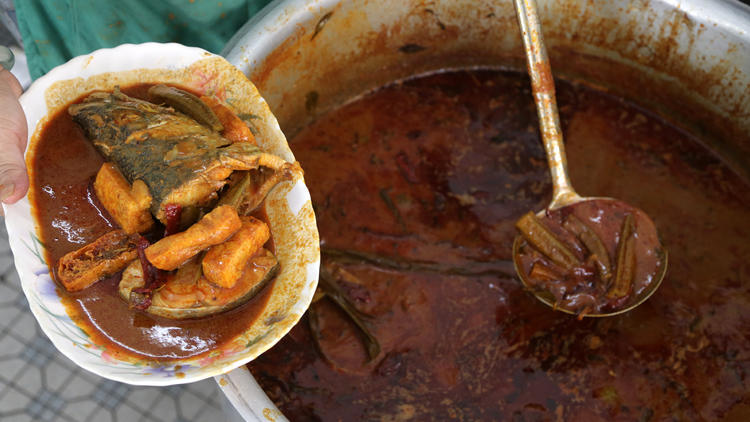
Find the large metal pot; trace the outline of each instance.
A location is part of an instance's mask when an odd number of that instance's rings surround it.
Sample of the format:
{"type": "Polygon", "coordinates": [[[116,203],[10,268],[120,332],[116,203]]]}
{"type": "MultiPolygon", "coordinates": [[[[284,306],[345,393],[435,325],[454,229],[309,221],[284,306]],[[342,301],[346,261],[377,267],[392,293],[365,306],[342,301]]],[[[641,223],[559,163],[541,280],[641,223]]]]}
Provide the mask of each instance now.
{"type": "MultiPolygon", "coordinates": [[[[257,85],[288,138],[324,112],[354,96],[397,79],[440,69],[476,66],[498,66],[521,69],[525,62],[512,2],[493,0],[320,0],[316,1],[288,0],[272,3],[238,32],[223,54],[257,85]]],[[[750,177],[750,8],[733,0],[538,0],[545,38],[555,74],[567,78],[584,79],[667,117],[700,137],[740,175],[750,177]]],[[[259,415],[278,412],[257,386],[253,388],[250,374],[242,367],[219,382],[246,418],[259,415]]]]}

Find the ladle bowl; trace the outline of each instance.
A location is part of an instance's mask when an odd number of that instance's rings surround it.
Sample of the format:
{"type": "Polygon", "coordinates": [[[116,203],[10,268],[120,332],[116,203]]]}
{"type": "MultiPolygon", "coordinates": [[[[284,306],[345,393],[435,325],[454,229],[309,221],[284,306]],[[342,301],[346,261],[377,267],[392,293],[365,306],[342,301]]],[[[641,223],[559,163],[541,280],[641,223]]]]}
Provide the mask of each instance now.
{"type": "MultiPolygon", "coordinates": [[[[658,260],[660,264],[650,283],[624,306],[616,310],[599,313],[592,313],[578,314],[572,310],[562,307],[556,305],[556,299],[554,295],[547,290],[541,289],[529,281],[520,259],[520,249],[525,240],[519,235],[514,239],[512,253],[514,267],[525,289],[530,292],[540,301],[558,311],[574,315],[578,315],[584,317],[607,317],[622,314],[636,308],[650,298],[660,286],[665,276],[668,265],[668,252],[663,248],[655,248],[658,252],[658,260]]],[[[558,207],[554,208],[550,207],[535,214],[540,218],[545,218],[548,209],[553,210],[587,201],[609,201],[622,202],[616,199],[605,197],[582,197],[575,195],[574,200],[558,207]]],[[[644,217],[649,218],[643,211],[638,210],[644,217]]]]}

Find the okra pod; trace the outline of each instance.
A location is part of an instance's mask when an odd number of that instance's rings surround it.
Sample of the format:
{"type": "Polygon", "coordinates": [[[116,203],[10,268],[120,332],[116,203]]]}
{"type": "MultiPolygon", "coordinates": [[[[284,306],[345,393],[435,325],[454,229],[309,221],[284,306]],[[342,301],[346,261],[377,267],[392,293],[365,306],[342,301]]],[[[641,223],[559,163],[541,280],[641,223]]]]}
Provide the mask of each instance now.
{"type": "Polygon", "coordinates": [[[563,243],[536,217],[534,213],[530,211],[522,217],[516,223],[516,227],[527,241],[534,247],[555,263],[567,271],[582,264],[581,262],[571,249],[563,243]]]}
{"type": "Polygon", "coordinates": [[[606,282],[611,278],[612,274],[611,261],[608,253],[601,238],[582,221],[571,213],[566,219],[563,224],[564,228],[572,233],[583,242],[595,262],[600,274],[601,279],[606,282]]]}
{"type": "Polygon", "coordinates": [[[636,263],[635,261],[634,226],[632,215],[628,214],[624,219],[617,247],[617,263],[614,282],[607,294],[608,299],[619,298],[626,295],[630,292],[633,281],[636,263]]]}

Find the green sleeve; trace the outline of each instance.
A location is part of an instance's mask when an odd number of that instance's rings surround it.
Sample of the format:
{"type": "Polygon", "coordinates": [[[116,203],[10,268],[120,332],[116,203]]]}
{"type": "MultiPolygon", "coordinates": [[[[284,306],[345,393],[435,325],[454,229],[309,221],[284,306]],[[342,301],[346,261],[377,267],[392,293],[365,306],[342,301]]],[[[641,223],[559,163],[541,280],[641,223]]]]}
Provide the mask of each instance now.
{"type": "Polygon", "coordinates": [[[35,79],[57,66],[76,56],[89,53],[99,48],[112,47],[123,43],[164,42],[176,42],[187,45],[200,47],[218,54],[231,36],[253,15],[271,0],[42,0],[24,0],[15,2],[18,23],[23,39],[31,77],[35,79]]]}

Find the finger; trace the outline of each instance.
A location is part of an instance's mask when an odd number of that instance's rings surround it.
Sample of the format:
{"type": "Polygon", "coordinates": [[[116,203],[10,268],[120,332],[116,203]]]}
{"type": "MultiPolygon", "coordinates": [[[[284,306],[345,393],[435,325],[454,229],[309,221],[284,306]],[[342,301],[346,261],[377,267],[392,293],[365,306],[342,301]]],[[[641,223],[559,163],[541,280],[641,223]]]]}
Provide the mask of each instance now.
{"type": "Polygon", "coordinates": [[[22,152],[14,146],[6,149],[0,156],[0,200],[7,204],[15,203],[25,195],[29,185],[29,183],[22,152]]]}
{"type": "Polygon", "coordinates": [[[28,188],[28,181],[23,154],[27,139],[27,126],[25,116],[18,99],[22,89],[13,75],[3,69],[0,73],[0,118],[0,201],[7,203],[13,203],[24,196],[28,188]]]}
{"type": "Polygon", "coordinates": [[[0,68],[0,79],[8,86],[15,97],[16,98],[20,97],[23,92],[23,89],[20,83],[12,73],[4,68],[0,68]]]}

